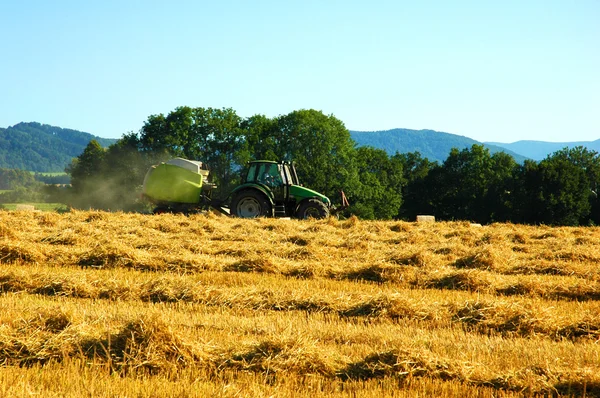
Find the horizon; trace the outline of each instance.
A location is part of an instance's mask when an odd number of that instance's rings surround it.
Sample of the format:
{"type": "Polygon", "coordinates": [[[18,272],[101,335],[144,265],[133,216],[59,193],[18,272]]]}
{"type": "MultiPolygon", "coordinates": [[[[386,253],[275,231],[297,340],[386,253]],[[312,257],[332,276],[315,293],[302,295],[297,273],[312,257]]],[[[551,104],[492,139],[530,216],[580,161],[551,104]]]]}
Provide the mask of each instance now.
{"type": "Polygon", "coordinates": [[[0,4],[0,34],[9,39],[1,47],[5,61],[0,66],[3,94],[0,104],[0,125],[11,126],[27,120],[87,132],[98,137],[118,139],[128,132],[137,132],[150,115],[167,114],[179,106],[233,108],[243,119],[259,113],[271,118],[301,109],[315,109],[339,118],[350,131],[382,131],[400,128],[446,132],[484,142],[514,143],[521,140],[551,142],[591,142],[600,138],[600,52],[596,51],[600,33],[600,1],[586,0],[573,4],[536,0],[524,3],[513,0],[496,4],[461,1],[450,4],[432,1],[418,3],[381,0],[369,3],[334,0],[324,3],[315,0],[283,3],[267,0],[253,5],[237,0],[214,3],[177,0],[168,4],[109,0],[97,4],[65,0],[49,3],[39,0],[0,4]]]}
{"type": "MultiPolygon", "coordinates": [[[[400,127],[384,130],[354,130],[348,129],[349,132],[366,133],[371,133],[386,132],[396,130],[423,131],[432,131],[436,133],[448,134],[460,136],[475,140],[480,143],[493,145],[494,144],[513,144],[521,142],[535,142],[555,144],[591,143],[600,140],[600,139],[584,141],[574,140],[576,141],[554,141],[532,140],[525,139],[511,142],[493,141],[479,141],[473,138],[466,136],[443,131],[439,131],[430,129],[408,129],[400,127]]],[[[73,130],[92,135],[102,139],[113,139],[117,140],[123,137],[103,137],[75,128],[51,125],[47,123],[43,123],[35,121],[27,122],[23,121],[6,127],[0,127],[0,129],[12,128],[21,123],[27,124],[28,123],[37,123],[41,125],[46,125],[68,130],[73,130]]]]}

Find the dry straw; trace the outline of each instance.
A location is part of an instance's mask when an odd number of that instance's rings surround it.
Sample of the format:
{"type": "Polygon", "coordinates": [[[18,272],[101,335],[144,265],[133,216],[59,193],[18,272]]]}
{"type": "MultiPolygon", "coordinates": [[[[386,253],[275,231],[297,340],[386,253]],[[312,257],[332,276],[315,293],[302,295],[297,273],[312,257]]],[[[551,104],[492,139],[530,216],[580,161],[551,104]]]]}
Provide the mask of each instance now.
{"type": "MultiPolygon", "coordinates": [[[[600,322],[599,287],[600,231],[596,228],[557,228],[499,224],[477,227],[465,222],[451,223],[364,222],[358,219],[309,221],[267,219],[241,220],[214,215],[150,215],[77,211],[65,214],[1,211],[0,218],[0,375],[21,384],[40,376],[48,369],[70,375],[40,394],[56,394],[59,389],[82,393],[78,386],[91,382],[86,374],[119,374],[123,389],[143,397],[144,386],[171,393],[170,381],[184,379],[204,392],[218,394],[219,388],[243,380],[244,390],[286,396],[318,387],[320,392],[350,391],[354,394],[377,396],[383,385],[407,396],[431,387],[453,396],[508,394],[554,394],[600,396],[600,322]],[[38,374],[27,371],[38,366],[38,374]]],[[[103,391],[114,391],[117,381],[99,377],[107,383],[103,391]]]]}

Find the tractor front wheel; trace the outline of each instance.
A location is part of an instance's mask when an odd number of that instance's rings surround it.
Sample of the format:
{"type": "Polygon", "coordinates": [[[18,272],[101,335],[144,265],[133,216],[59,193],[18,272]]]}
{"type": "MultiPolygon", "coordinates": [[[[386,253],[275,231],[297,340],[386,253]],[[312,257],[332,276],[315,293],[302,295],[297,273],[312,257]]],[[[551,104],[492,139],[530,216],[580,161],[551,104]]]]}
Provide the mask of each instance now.
{"type": "Polygon", "coordinates": [[[267,198],[260,192],[253,190],[239,192],[231,202],[230,210],[231,208],[231,214],[238,217],[245,218],[267,217],[271,215],[271,206],[267,198]]]}
{"type": "Polygon", "coordinates": [[[329,210],[323,202],[318,199],[308,199],[301,203],[298,209],[296,214],[297,218],[302,219],[306,219],[310,218],[321,219],[329,217],[329,210]]]}

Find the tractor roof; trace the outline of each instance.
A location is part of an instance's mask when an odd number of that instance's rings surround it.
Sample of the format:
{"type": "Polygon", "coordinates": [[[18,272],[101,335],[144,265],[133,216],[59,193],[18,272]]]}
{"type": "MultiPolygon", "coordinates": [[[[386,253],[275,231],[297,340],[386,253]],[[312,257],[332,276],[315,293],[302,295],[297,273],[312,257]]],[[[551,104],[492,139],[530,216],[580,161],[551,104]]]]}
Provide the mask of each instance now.
{"type": "Polygon", "coordinates": [[[265,163],[278,164],[279,162],[268,160],[254,160],[249,162],[250,163],[265,163]]]}

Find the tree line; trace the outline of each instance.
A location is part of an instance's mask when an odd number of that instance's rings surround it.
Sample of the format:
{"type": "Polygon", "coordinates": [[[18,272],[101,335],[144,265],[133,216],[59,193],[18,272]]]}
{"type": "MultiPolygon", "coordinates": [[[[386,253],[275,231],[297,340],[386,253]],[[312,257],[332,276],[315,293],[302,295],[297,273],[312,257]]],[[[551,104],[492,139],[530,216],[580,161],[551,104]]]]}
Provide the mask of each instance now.
{"type": "Polygon", "coordinates": [[[242,119],[233,109],[193,108],[183,106],[167,114],[150,115],[139,132],[126,134],[114,144],[104,150],[97,141],[91,141],[80,155],[65,170],[71,175],[72,189],[56,189],[53,193],[74,207],[132,211],[140,210],[143,206],[138,197],[145,173],[150,166],[175,156],[204,161],[210,168],[213,181],[219,185],[215,195],[225,197],[240,181],[241,171],[248,161],[258,159],[295,161],[300,179],[303,184],[330,197],[334,203],[338,200],[340,190],[344,191],[352,206],[343,213],[365,219],[397,219],[414,220],[418,214],[430,214],[441,220],[466,220],[480,223],[505,222],[558,225],[587,225],[600,223],[600,213],[597,195],[597,181],[600,174],[600,160],[597,153],[582,147],[561,150],[539,162],[529,161],[519,164],[511,156],[501,152],[492,154],[481,145],[452,150],[444,162],[431,162],[417,152],[388,155],[384,150],[371,147],[357,147],[341,120],[314,110],[299,110],[272,118],[260,114],[242,119]]]}
{"type": "Polygon", "coordinates": [[[8,203],[28,201],[36,202],[45,200],[42,190],[44,183],[38,180],[39,175],[27,171],[16,169],[0,168],[0,209],[2,203],[8,203]]]}

